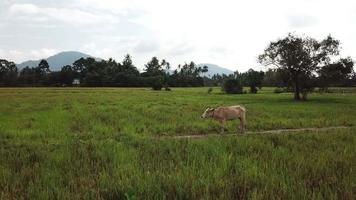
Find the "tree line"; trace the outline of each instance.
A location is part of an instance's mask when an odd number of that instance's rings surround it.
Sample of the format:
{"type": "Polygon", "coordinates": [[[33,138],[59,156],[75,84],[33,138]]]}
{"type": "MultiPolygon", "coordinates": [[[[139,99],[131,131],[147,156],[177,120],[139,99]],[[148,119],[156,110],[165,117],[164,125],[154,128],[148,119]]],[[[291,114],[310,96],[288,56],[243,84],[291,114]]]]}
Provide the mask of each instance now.
{"type": "Polygon", "coordinates": [[[294,100],[306,100],[308,94],[314,91],[318,87],[320,91],[328,91],[328,87],[347,87],[356,86],[356,75],[353,69],[354,61],[349,57],[343,58],[339,56],[340,50],[340,41],[329,35],[324,39],[319,41],[313,38],[306,36],[300,36],[289,33],[286,37],[270,43],[261,55],[258,56],[258,62],[266,66],[273,66],[263,73],[250,70],[245,73],[240,74],[236,72],[232,75],[214,75],[212,78],[214,84],[222,84],[222,89],[227,93],[243,93],[242,86],[250,86],[250,93],[256,93],[258,88],[265,86],[271,86],[278,87],[274,92],[294,92],[294,100]]]}
{"type": "Polygon", "coordinates": [[[258,62],[271,68],[264,72],[251,69],[243,73],[236,72],[230,75],[216,74],[211,77],[205,76],[208,71],[208,66],[201,67],[192,62],[179,65],[173,72],[169,62],[154,57],[144,65],[144,71],[140,72],[134,65],[130,55],[126,55],[121,63],[113,59],[103,60],[96,60],[92,58],[81,58],[70,65],[63,66],[60,71],[50,71],[50,67],[46,60],[41,60],[37,67],[26,67],[20,70],[16,67],[15,63],[4,59],[0,59],[0,86],[71,86],[75,85],[91,87],[151,87],[156,90],[167,89],[171,87],[221,86],[226,93],[243,93],[242,86],[249,87],[249,93],[255,93],[263,86],[270,86],[279,87],[281,91],[293,91],[295,100],[304,99],[317,87],[324,90],[332,86],[356,86],[356,76],[353,69],[354,61],[349,57],[336,59],[340,50],[340,42],[330,36],[321,41],[305,36],[300,36],[289,34],[284,38],[270,43],[262,54],[258,56],[258,62]]]}
{"type": "Polygon", "coordinates": [[[20,70],[16,67],[15,63],[4,59],[0,59],[0,86],[70,86],[77,85],[91,87],[146,87],[148,86],[157,89],[172,87],[176,86],[187,87],[204,86],[204,80],[201,75],[207,71],[207,67],[198,67],[193,61],[188,64],[179,65],[178,69],[173,71],[173,73],[169,73],[170,67],[169,62],[153,57],[145,66],[144,72],[140,73],[138,69],[134,66],[130,55],[126,55],[122,62],[118,62],[113,59],[103,60],[96,60],[90,57],[86,58],[81,58],[70,65],[63,66],[60,71],[50,71],[50,66],[46,60],[41,60],[37,67],[26,67],[20,70]]]}
{"type": "MultiPolygon", "coordinates": [[[[206,66],[201,67],[192,62],[179,65],[176,70],[171,70],[170,63],[165,60],[159,60],[156,56],[144,65],[144,71],[140,73],[138,69],[134,66],[130,55],[126,55],[122,62],[118,62],[113,59],[103,60],[96,60],[90,57],[86,58],[81,58],[70,65],[63,66],[60,71],[50,71],[50,66],[46,60],[41,60],[37,67],[26,67],[20,70],[16,66],[14,62],[1,59],[0,62],[1,67],[0,72],[0,86],[70,86],[77,85],[89,87],[151,87],[156,90],[172,87],[190,87],[213,86],[221,86],[225,80],[230,79],[241,78],[246,85],[250,85],[251,80],[256,77],[252,76],[248,78],[247,74],[256,73],[263,77],[264,72],[258,72],[251,69],[247,72],[241,74],[234,72],[240,76],[215,75],[211,78],[207,77],[208,67],[206,66]]],[[[260,86],[261,79],[258,84],[253,82],[253,85],[260,86]]]]}

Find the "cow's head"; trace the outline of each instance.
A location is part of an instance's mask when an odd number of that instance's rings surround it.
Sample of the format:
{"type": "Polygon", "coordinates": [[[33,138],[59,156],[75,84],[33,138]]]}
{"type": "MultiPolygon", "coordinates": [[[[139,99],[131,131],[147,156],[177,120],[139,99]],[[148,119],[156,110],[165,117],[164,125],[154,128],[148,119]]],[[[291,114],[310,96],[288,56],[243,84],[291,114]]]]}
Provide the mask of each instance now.
{"type": "Polygon", "coordinates": [[[213,116],[213,113],[215,109],[213,108],[207,108],[201,116],[201,118],[208,118],[213,116]]]}

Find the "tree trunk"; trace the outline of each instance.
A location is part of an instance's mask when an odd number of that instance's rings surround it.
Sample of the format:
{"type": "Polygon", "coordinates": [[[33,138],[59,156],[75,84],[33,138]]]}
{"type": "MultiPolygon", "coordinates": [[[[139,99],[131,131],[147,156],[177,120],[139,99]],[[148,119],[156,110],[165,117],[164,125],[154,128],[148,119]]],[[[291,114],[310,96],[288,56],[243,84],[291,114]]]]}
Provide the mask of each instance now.
{"type": "Polygon", "coordinates": [[[298,77],[296,75],[295,79],[295,83],[294,94],[294,99],[296,100],[300,100],[301,99],[300,96],[300,89],[298,77]]]}
{"type": "Polygon", "coordinates": [[[296,91],[294,95],[294,100],[300,100],[300,96],[298,92],[297,94],[296,91]]]}

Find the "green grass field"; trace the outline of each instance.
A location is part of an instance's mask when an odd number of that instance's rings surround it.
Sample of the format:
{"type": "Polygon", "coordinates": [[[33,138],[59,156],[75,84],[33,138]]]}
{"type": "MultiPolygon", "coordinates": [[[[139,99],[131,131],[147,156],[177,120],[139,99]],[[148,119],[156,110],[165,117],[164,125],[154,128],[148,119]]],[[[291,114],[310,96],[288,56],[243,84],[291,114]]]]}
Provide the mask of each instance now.
{"type": "MultiPolygon", "coordinates": [[[[356,136],[356,95],[352,92],[343,93],[338,89],[326,94],[312,94],[307,102],[293,102],[291,94],[273,94],[273,88],[262,89],[259,94],[229,95],[222,94],[217,88],[209,95],[206,88],[175,88],[170,92],[162,91],[158,92],[143,88],[2,88],[0,93],[0,199],[247,199],[356,199],[356,136]],[[206,107],[242,104],[247,108],[247,129],[251,132],[269,130],[314,127],[348,126],[349,128],[324,131],[303,131],[280,134],[250,134],[231,137],[210,137],[202,139],[169,139],[169,136],[218,133],[221,129],[215,121],[199,119],[206,107]],[[162,135],[166,139],[159,139],[162,135]]],[[[227,124],[228,134],[237,132],[238,121],[227,124]]]]}

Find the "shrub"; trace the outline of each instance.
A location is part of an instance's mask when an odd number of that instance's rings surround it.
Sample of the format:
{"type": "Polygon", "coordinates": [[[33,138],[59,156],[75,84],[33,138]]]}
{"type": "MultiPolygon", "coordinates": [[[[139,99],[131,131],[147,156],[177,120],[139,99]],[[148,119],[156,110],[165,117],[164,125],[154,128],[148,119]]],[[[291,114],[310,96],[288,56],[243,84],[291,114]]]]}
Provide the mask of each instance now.
{"type": "Polygon", "coordinates": [[[329,89],[330,88],[325,87],[320,87],[317,91],[317,92],[322,93],[331,93],[334,92],[329,89]]]}
{"type": "Polygon", "coordinates": [[[302,100],[307,100],[308,95],[309,93],[313,93],[314,92],[314,88],[310,87],[312,88],[305,88],[301,90],[302,98],[302,100]]]}
{"type": "Polygon", "coordinates": [[[294,92],[293,88],[287,87],[278,87],[274,89],[274,93],[289,93],[294,92]]]}
{"type": "Polygon", "coordinates": [[[210,87],[208,90],[208,94],[212,94],[211,93],[213,90],[214,89],[210,87]]]}
{"type": "Polygon", "coordinates": [[[250,93],[256,94],[258,90],[257,89],[255,86],[251,86],[250,89],[250,93]]]}
{"type": "Polygon", "coordinates": [[[283,88],[279,87],[277,88],[275,88],[274,93],[283,93],[287,91],[283,88]]]}
{"type": "Polygon", "coordinates": [[[150,84],[153,90],[161,90],[163,86],[163,77],[161,76],[154,76],[156,77],[152,77],[150,81],[150,84]]]}
{"type": "Polygon", "coordinates": [[[223,84],[222,89],[225,93],[230,94],[242,94],[243,92],[243,88],[241,84],[240,80],[236,79],[230,79],[226,80],[223,84]]]}

